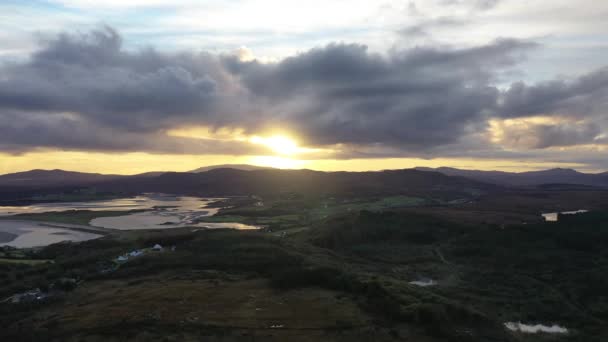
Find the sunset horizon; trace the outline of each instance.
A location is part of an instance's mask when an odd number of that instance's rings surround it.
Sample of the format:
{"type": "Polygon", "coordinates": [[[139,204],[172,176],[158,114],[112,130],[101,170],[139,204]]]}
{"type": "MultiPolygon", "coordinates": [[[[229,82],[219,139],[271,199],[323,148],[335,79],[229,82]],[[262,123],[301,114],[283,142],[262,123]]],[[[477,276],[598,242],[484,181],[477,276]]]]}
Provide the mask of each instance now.
{"type": "MultiPolygon", "coordinates": [[[[127,175],[134,175],[152,172],[188,172],[203,167],[214,167],[219,165],[229,167],[233,165],[247,165],[287,170],[301,170],[305,169],[324,172],[335,172],[344,171],[359,172],[422,168],[452,168],[465,170],[496,171],[516,173],[557,169],[572,169],[582,173],[597,174],[608,172],[602,169],[591,169],[575,164],[564,163],[558,164],[532,164],[514,161],[510,164],[503,161],[488,160],[480,163],[474,160],[451,161],[415,159],[411,160],[395,159],[384,159],[379,162],[368,159],[362,159],[335,161],[286,160],[282,158],[276,159],[267,156],[241,158],[228,156],[208,161],[197,162],[198,156],[185,157],[179,160],[179,166],[170,156],[154,155],[143,155],[139,153],[121,155],[117,160],[115,156],[109,155],[99,156],[100,160],[113,159],[112,165],[104,165],[108,162],[103,162],[99,165],[90,161],[83,161],[83,154],[74,155],[70,153],[65,157],[70,161],[56,164],[52,162],[38,162],[33,164],[16,162],[16,168],[10,168],[3,165],[0,169],[0,175],[24,172],[35,170],[58,170],[88,173],[127,175]],[[143,165],[132,161],[140,158],[147,162],[143,165]],[[163,168],[163,164],[172,166],[163,168]]],[[[58,159],[52,155],[33,157],[40,161],[46,158],[58,159]]]]}
{"type": "Polygon", "coordinates": [[[160,170],[183,171],[202,165],[240,163],[282,168],[307,168],[319,170],[371,170],[423,166],[512,171],[524,171],[565,167],[587,172],[608,171],[608,125],[607,118],[608,74],[602,52],[607,48],[603,5],[577,6],[568,1],[524,6],[517,1],[446,1],[410,2],[388,1],[383,3],[335,1],[317,13],[313,6],[252,0],[235,3],[183,1],[112,1],[102,4],[81,0],[32,1],[27,4],[11,0],[0,5],[0,10],[15,19],[4,20],[0,56],[0,174],[42,168],[126,174],[160,170]],[[42,14],[49,20],[37,26],[35,18],[42,14]],[[339,16],[346,7],[352,12],[347,16],[339,16]],[[543,11],[551,11],[552,17],[542,16],[543,11]]]}

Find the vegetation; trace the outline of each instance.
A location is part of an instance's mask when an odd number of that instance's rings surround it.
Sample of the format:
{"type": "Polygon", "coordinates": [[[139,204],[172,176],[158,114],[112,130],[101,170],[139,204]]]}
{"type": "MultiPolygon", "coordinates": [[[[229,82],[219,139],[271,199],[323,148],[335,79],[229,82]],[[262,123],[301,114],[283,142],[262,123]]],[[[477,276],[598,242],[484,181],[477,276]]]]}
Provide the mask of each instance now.
{"type": "MultiPolygon", "coordinates": [[[[3,249],[0,261],[0,300],[37,288],[51,293],[56,284],[65,284],[67,290],[41,301],[0,305],[1,339],[9,341],[138,341],[204,340],[345,341],[603,341],[608,337],[608,298],[604,287],[608,282],[608,208],[577,215],[561,216],[558,222],[531,221],[526,224],[495,224],[485,219],[497,208],[486,209],[490,200],[481,199],[481,204],[452,204],[418,196],[308,196],[289,191],[275,196],[233,198],[221,204],[229,207],[207,221],[264,224],[268,229],[257,231],[207,230],[195,228],[119,231],[95,240],[78,243],[62,243],[35,250],[3,249]],[[512,321],[534,324],[557,324],[569,328],[569,334],[523,334],[506,331],[503,323],[512,321]],[[165,248],[118,262],[116,257],[159,244],[165,248]],[[431,278],[436,286],[421,287],[412,282],[431,278]]],[[[78,224],[100,214],[115,216],[116,212],[78,211],[35,215],[26,218],[78,224]]],[[[526,203],[519,212],[511,210],[508,223],[526,221],[533,205],[526,203]]]]}
{"type": "Polygon", "coordinates": [[[34,265],[43,264],[52,262],[52,260],[38,259],[18,259],[4,258],[0,258],[0,264],[17,264],[34,265]]]}
{"type": "Polygon", "coordinates": [[[600,341],[606,336],[605,325],[608,320],[608,305],[603,284],[608,283],[608,255],[605,250],[608,240],[608,212],[592,212],[584,214],[560,217],[558,222],[503,227],[479,227],[451,224],[434,217],[388,213],[362,212],[357,216],[344,217],[329,221],[313,230],[310,237],[314,244],[375,261],[378,266],[389,265],[402,272],[402,279],[413,279],[422,275],[436,279],[439,285],[432,290],[436,295],[471,306],[475,311],[484,312],[500,321],[517,321],[563,325],[574,331],[564,340],[600,341]]]}

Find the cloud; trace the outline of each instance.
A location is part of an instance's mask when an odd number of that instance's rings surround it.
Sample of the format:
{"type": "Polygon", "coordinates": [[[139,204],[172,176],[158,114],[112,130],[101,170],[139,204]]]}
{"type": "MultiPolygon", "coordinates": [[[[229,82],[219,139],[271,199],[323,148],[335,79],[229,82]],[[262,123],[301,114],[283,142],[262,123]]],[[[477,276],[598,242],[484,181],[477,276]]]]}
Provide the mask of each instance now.
{"type": "Polygon", "coordinates": [[[513,83],[500,97],[498,111],[498,116],[527,124],[513,125],[505,129],[505,142],[512,146],[532,148],[544,148],[558,146],[567,146],[587,144],[602,144],[606,142],[605,136],[608,131],[608,68],[602,68],[570,80],[555,80],[532,85],[527,85],[522,82],[513,83]],[[529,123],[539,117],[550,118],[549,122],[529,123]]]}
{"type": "Polygon", "coordinates": [[[445,16],[441,16],[443,17],[432,18],[421,21],[416,24],[408,26],[400,30],[399,29],[399,33],[408,39],[419,37],[430,37],[433,31],[445,29],[450,29],[459,28],[465,26],[470,23],[464,19],[445,16]]]}
{"type": "Polygon", "coordinates": [[[533,85],[527,85],[522,82],[514,83],[504,95],[502,101],[502,115],[506,117],[515,117],[541,115],[559,115],[579,117],[600,116],[605,117],[607,113],[606,103],[608,103],[608,68],[602,68],[569,81],[563,80],[556,80],[533,85]]]}
{"type": "Polygon", "coordinates": [[[119,152],[147,152],[173,154],[206,154],[210,155],[219,154],[226,155],[259,154],[269,153],[267,149],[240,141],[229,141],[213,139],[200,139],[169,136],[163,131],[140,132],[124,130],[119,127],[106,126],[82,120],[78,115],[67,113],[44,113],[4,112],[0,117],[3,123],[0,127],[0,151],[18,154],[33,150],[44,149],[119,152]]]}
{"type": "Polygon", "coordinates": [[[497,6],[498,6],[501,1],[502,0],[477,0],[475,4],[476,8],[480,9],[481,10],[488,10],[492,9],[497,6]]]}
{"type": "Polygon", "coordinates": [[[63,34],[46,44],[42,50],[35,52],[28,63],[7,66],[2,70],[5,76],[0,81],[0,103],[2,107],[20,110],[59,111],[69,111],[85,115],[90,119],[110,124],[126,126],[131,129],[163,128],[166,124],[165,120],[173,116],[203,116],[219,110],[218,98],[231,96],[229,75],[225,74],[215,57],[204,53],[198,54],[187,53],[175,55],[165,55],[150,49],[134,52],[123,51],[121,37],[112,29],[107,28],[78,36],[63,34]]]}
{"type": "Polygon", "coordinates": [[[419,48],[408,50],[393,50],[388,58],[368,52],[365,46],[353,44],[333,44],[294,56],[275,64],[264,64],[255,62],[243,63],[234,58],[226,60],[229,69],[239,76],[245,86],[258,98],[268,105],[274,114],[273,121],[292,128],[318,144],[388,144],[418,151],[455,142],[470,129],[484,121],[484,116],[495,108],[499,92],[491,83],[499,73],[517,63],[521,52],[534,46],[530,43],[508,40],[498,40],[487,46],[459,49],[419,48]]]}
{"type": "Polygon", "coordinates": [[[447,6],[451,6],[468,8],[476,10],[481,10],[483,11],[491,9],[497,6],[502,0],[440,0],[440,4],[446,5],[447,6]]]}
{"type": "Polygon", "coordinates": [[[235,55],[191,51],[168,53],[150,47],[138,50],[125,48],[120,34],[110,27],[105,27],[88,33],[62,34],[41,42],[39,48],[25,61],[2,64],[0,71],[0,151],[16,153],[43,148],[106,151],[140,151],[157,153],[230,154],[261,154],[269,151],[246,142],[168,135],[168,131],[178,128],[200,126],[216,129],[237,129],[244,134],[263,134],[278,128],[295,133],[306,146],[328,148],[334,152],[323,154],[327,158],[372,158],[392,156],[418,156],[428,158],[447,156],[470,156],[487,157],[506,155],[503,149],[533,150],[587,144],[603,144],[606,139],[608,72],[602,69],[571,80],[557,80],[535,84],[516,83],[506,88],[499,88],[503,75],[513,70],[537,44],[523,40],[501,39],[473,47],[441,46],[406,48],[395,47],[384,54],[373,53],[365,45],[335,43],[312,49],[275,62],[260,62],[250,50],[242,49],[235,55]],[[500,137],[487,137],[492,123],[539,116],[556,117],[556,122],[529,122],[525,125],[502,125],[500,137]]]}
{"type": "Polygon", "coordinates": [[[124,50],[120,34],[108,27],[83,34],[62,34],[51,40],[42,42],[42,48],[35,52],[27,62],[4,64],[1,70],[0,85],[0,119],[3,123],[0,136],[0,147],[9,152],[41,147],[81,149],[193,153],[245,153],[253,150],[236,141],[232,147],[225,143],[167,137],[164,131],[175,126],[216,120],[220,123],[222,113],[240,113],[239,102],[246,98],[239,94],[239,86],[231,80],[232,76],[222,69],[218,57],[205,53],[162,54],[150,48],[135,52],[124,50]]]}
{"type": "Polygon", "coordinates": [[[492,141],[501,146],[520,149],[542,149],[552,147],[560,147],[599,143],[602,143],[602,131],[597,122],[579,121],[571,119],[554,117],[549,116],[547,117],[540,117],[509,119],[504,120],[494,119],[490,121],[492,141]]]}

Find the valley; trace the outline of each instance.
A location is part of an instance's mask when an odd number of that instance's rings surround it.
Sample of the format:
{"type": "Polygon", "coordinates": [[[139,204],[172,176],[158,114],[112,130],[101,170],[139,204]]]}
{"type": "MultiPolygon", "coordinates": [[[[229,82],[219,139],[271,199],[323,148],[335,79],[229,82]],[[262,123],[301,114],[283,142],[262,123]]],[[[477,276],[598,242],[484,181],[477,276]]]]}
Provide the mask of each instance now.
{"type": "Polygon", "coordinates": [[[401,185],[400,196],[383,184],[373,188],[328,188],[324,194],[300,186],[301,176],[291,178],[290,189],[270,188],[262,194],[234,195],[228,186],[227,195],[210,200],[190,196],[205,189],[193,188],[185,195],[151,195],[113,200],[108,203],[130,203],[119,210],[111,204],[98,211],[93,202],[51,204],[60,211],[40,212],[48,204],[34,204],[33,212],[4,217],[4,224],[29,220],[105,231],[89,241],[56,243],[45,247],[18,249],[5,246],[0,261],[3,275],[0,300],[39,289],[43,295],[40,300],[21,296],[20,302],[0,306],[1,335],[7,339],[27,341],[113,341],[196,340],[202,336],[209,341],[251,340],[298,341],[371,339],[377,341],[600,341],[607,335],[608,307],[604,294],[608,257],[604,247],[608,242],[608,193],[600,190],[553,191],[499,187],[445,177],[443,185],[422,193],[415,184],[426,174],[415,173],[416,179],[396,179],[390,173],[387,182],[401,185]],[[185,218],[180,225],[143,229],[134,225],[128,230],[98,227],[98,221],[158,212],[185,218]],[[575,210],[586,207],[589,211],[560,217],[557,222],[543,220],[542,213],[575,210]],[[227,229],[213,224],[230,223],[259,227],[254,230],[227,229]],[[58,285],[68,279],[76,284],[73,288],[58,290],[58,285]],[[567,329],[565,333],[551,333],[551,326],[567,329]],[[120,262],[117,258],[125,253],[134,255],[120,262]],[[213,215],[191,216],[199,210],[213,215]]]}

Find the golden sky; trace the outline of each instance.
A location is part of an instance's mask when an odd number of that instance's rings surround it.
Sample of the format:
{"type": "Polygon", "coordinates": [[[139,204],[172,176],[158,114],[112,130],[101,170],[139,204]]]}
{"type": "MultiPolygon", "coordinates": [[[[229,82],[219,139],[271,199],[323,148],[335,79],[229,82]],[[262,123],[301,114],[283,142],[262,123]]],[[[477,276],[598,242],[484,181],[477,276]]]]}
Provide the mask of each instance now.
{"type": "Polygon", "coordinates": [[[242,7],[220,2],[210,7],[195,2],[106,0],[44,1],[42,6],[0,2],[0,13],[20,13],[3,17],[4,34],[0,34],[0,173],[40,169],[58,169],[115,174],[134,174],[153,171],[185,171],[216,164],[250,164],[281,168],[356,171],[444,166],[468,169],[522,171],[563,167],[588,172],[608,171],[608,70],[602,42],[606,41],[605,18],[606,2],[590,1],[584,6],[572,1],[521,6],[520,1],[453,1],[437,0],[389,1],[381,4],[368,1],[304,2],[284,0],[279,7],[273,2],[254,0],[242,7]],[[143,20],[132,20],[140,8],[149,7],[143,20]],[[436,20],[444,16],[452,17],[457,25],[436,20]],[[98,19],[111,12],[113,18],[98,19]],[[544,14],[551,8],[551,20],[544,14]],[[199,20],[202,14],[213,20],[199,20]],[[348,9],[348,15],[335,17],[348,9]]]}
{"type": "MultiPolygon", "coordinates": [[[[24,171],[34,169],[59,169],[84,172],[129,175],[155,171],[171,171],[184,172],[211,165],[236,164],[247,164],[285,169],[309,169],[323,171],[371,171],[391,169],[401,169],[417,167],[440,167],[444,166],[464,169],[497,170],[519,172],[546,169],[558,167],[571,168],[593,172],[603,171],[590,169],[584,164],[568,162],[556,162],[509,159],[474,158],[435,158],[431,159],[415,158],[339,158],[342,146],[317,148],[302,146],[288,133],[273,133],[265,136],[255,135],[247,135],[241,131],[228,131],[224,130],[212,131],[207,128],[195,127],[187,129],[177,129],[169,131],[166,135],[211,141],[240,142],[258,147],[267,154],[262,155],[190,154],[163,154],[143,152],[116,152],[68,151],[48,149],[16,154],[0,153],[0,174],[24,171]]],[[[501,130],[495,124],[492,132],[493,138],[502,136],[501,130]]]]}
{"type": "Polygon", "coordinates": [[[249,164],[282,168],[305,168],[323,171],[359,171],[410,168],[418,166],[436,167],[445,166],[461,168],[486,170],[525,171],[558,167],[578,167],[582,165],[567,163],[539,163],[522,162],[511,160],[483,160],[439,158],[430,160],[414,158],[356,159],[343,160],[331,159],[308,160],[285,156],[240,156],[218,155],[184,155],[137,153],[110,153],[88,152],[47,151],[43,152],[34,152],[17,155],[0,154],[0,174],[37,169],[60,169],[84,172],[89,172],[111,174],[135,174],[153,171],[189,171],[203,166],[225,164],[249,164]]]}

